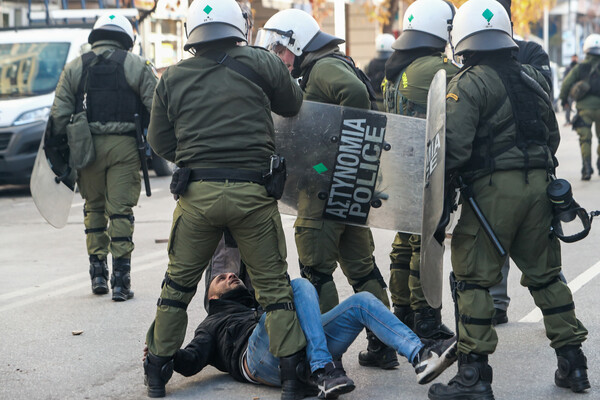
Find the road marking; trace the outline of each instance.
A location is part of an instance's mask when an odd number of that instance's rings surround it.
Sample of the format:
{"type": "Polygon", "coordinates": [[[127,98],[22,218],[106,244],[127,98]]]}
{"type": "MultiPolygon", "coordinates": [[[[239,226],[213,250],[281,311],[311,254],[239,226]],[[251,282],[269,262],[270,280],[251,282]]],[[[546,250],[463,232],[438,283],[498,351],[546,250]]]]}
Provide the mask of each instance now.
{"type": "MultiPolygon", "coordinates": [[[[572,293],[574,294],[586,284],[596,277],[600,272],[600,261],[599,261],[574,279],[568,285],[572,293]]],[[[536,308],[518,322],[535,323],[539,322],[544,318],[539,308],[536,308]]]]}
{"type": "MultiPolygon", "coordinates": [[[[71,208],[83,206],[86,203],[82,202],[80,202],[72,204],[71,208]]],[[[152,193],[158,193],[164,190],[165,189],[159,188],[154,188],[156,189],[152,189],[152,193]]],[[[144,193],[145,195],[145,189],[141,189],[143,190],[139,193],[144,193]]]]}
{"type": "MultiPolygon", "coordinates": [[[[0,295],[0,301],[15,298],[50,289],[56,287],[60,287],[73,281],[86,281],[86,285],[90,285],[89,278],[89,273],[77,273],[77,274],[66,277],[43,283],[38,285],[7,293],[0,295]]],[[[133,264],[138,265],[166,254],[165,250],[160,250],[133,258],[133,264]]],[[[166,265],[166,260],[162,258],[160,262],[166,265]]],[[[134,266],[133,271],[137,271],[144,267],[135,268],[134,266]]],[[[76,284],[77,288],[84,285],[76,284]]],[[[0,311],[4,310],[0,307],[0,311]]]]}

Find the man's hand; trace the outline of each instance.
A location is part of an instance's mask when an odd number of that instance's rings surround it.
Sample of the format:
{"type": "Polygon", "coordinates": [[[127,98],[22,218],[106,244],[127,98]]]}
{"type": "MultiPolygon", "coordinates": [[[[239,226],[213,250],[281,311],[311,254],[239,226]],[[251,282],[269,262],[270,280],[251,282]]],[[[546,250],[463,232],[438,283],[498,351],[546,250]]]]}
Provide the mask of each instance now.
{"type": "Polygon", "coordinates": [[[561,105],[562,105],[564,111],[569,111],[571,110],[571,106],[568,101],[563,101],[561,105]]]}
{"type": "Polygon", "coordinates": [[[143,356],[142,361],[144,362],[148,354],[148,348],[146,345],[143,350],[143,356]]]}

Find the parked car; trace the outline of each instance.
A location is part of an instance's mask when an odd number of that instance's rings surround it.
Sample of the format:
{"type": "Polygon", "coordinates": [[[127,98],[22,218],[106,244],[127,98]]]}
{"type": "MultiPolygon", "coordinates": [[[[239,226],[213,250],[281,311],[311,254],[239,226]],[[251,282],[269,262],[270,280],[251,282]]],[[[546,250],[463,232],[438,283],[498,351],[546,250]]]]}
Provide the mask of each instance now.
{"type": "MultiPolygon", "coordinates": [[[[66,63],[91,49],[87,41],[90,29],[82,28],[53,27],[49,28],[16,28],[0,30],[0,184],[29,184],[34,162],[53,102],[57,84],[66,63]]],[[[150,162],[158,176],[171,175],[173,165],[156,156],[150,162]]]]}

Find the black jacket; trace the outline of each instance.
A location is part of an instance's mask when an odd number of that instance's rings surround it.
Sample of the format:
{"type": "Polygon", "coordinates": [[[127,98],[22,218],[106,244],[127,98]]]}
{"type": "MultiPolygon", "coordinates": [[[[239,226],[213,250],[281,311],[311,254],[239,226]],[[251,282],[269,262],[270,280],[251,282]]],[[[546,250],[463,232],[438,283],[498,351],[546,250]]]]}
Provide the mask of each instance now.
{"type": "Polygon", "coordinates": [[[258,310],[254,299],[247,290],[243,288],[230,291],[217,300],[209,300],[209,314],[196,329],[194,339],[183,349],[178,350],[174,359],[174,370],[185,376],[191,376],[199,372],[207,365],[211,365],[223,372],[227,372],[238,381],[247,382],[244,378],[240,366],[240,359],[247,346],[249,338],[257,324],[262,314],[262,309],[258,310]]]}
{"type": "Polygon", "coordinates": [[[552,92],[553,90],[553,84],[552,73],[548,54],[544,51],[543,47],[536,43],[531,41],[514,40],[519,47],[519,49],[516,58],[521,64],[529,64],[540,72],[544,77],[548,83],[552,92]]]}

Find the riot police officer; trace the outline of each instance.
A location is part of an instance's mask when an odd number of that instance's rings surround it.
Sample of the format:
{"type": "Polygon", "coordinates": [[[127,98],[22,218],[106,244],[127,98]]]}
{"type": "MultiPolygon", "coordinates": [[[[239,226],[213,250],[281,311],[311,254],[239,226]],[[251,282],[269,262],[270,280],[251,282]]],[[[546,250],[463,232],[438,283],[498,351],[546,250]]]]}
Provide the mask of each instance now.
{"type": "Polygon", "coordinates": [[[392,45],[395,40],[394,36],[388,33],[384,33],[376,36],[375,44],[376,56],[372,59],[370,61],[365,68],[365,72],[370,80],[376,95],[378,110],[383,110],[383,97],[381,85],[385,76],[385,63],[393,53],[392,45]]]}
{"type": "MultiPolygon", "coordinates": [[[[134,294],[130,287],[131,254],[134,248],[132,237],[134,228],[134,217],[132,209],[137,203],[141,188],[140,161],[136,143],[134,114],[148,115],[152,105],[152,99],[157,80],[153,67],[148,61],[128,51],[132,48],[134,40],[132,25],[123,15],[109,14],[100,17],[96,22],[88,38],[93,50],[67,64],[60,78],[51,112],[53,134],[63,134],[75,114],[84,115],[92,135],[95,161],[77,171],[77,183],[81,194],[85,201],[84,216],[87,249],[89,254],[92,289],[93,294],[108,294],[108,277],[107,254],[112,254],[112,274],[110,279],[113,301],[123,301],[132,298],[134,294]]],[[[70,146],[70,152],[75,154],[87,151],[77,147],[75,140],[70,146]]]]}
{"type": "MultiPolygon", "coordinates": [[[[386,78],[383,85],[385,111],[398,114],[426,118],[428,89],[435,74],[441,69],[445,69],[448,82],[458,72],[459,66],[443,52],[449,40],[449,32],[454,14],[454,6],[443,0],[418,0],[406,9],[403,21],[404,30],[392,46],[395,51],[385,65],[386,78]]],[[[420,235],[398,232],[392,245],[389,286],[395,315],[422,338],[450,338],[454,333],[441,322],[441,309],[434,309],[428,305],[422,290],[420,279],[420,235]]]]}
{"type": "MultiPolygon", "coordinates": [[[[302,10],[291,9],[278,12],[268,20],[258,34],[256,43],[276,53],[288,67],[293,78],[302,77],[300,85],[304,93],[304,99],[319,102],[366,109],[371,109],[375,94],[369,92],[368,80],[361,71],[356,68],[352,60],[341,52],[338,46],[343,40],[323,32],[314,18],[302,10]]],[[[389,307],[389,302],[383,279],[375,263],[373,255],[374,245],[372,234],[369,228],[347,225],[322,218],[325,200],[308,200],[305,196],[298,204],[299,216],[295,223],[295,236],[302,272],[315,286],[319,294],[321,311],[325,313],[339,303],[338,294],[332,276],[339,262],[341,268],[355,292],[369,291],[389,307]]],[[[368,333],[369,349],[359,355],[359,362],[363,365],[393,368],[399,364],[396,353],[377,339],[375,335],[368,333]]]]}
{"type": "Polygon", "coordinates": [[[596,135],[599,141],[597,149],[597,167],[600,174],[600,132],[598,126],[600,120],[600,34],[591,34],[585,39],[583,49],[586,56],[582,62],[574,66],[563,82],[560,93],[561,104],[565,109],[570,108],[569,95],[576,101],[577,114],[572,123],[579,137],[582,161],[581,179],[585,181],[590,180],[593,173],[592,160],[592,124],[596,124],[596,135]],[[584,86],[579,82],[586,82],[588,90],[579,90],[584,86]]]}
{"type": "MultiPolygon", "coordinates": [[[[560,280],[561,263],[558,237],[549,234],[553,216],[546,189],[556,166],[554,158],[560,139],[557,123],[548,94],[549,88],[543,76],[531,66],[519,64],[512,56],[517,46],[513,40],[510,21],[504,8],[494,0],[469,0],[458,10],[453,22],[452,39],[456,53],[463,56],[464,66],[449,84],[447,92],[447,127],[446,170],[448,175],[459,175],[464,182],[462,194],[475,199],[499,240],[523,274],[521,281],[529,290],[536,304],[542,310],[547,336],[559,359],[554,381],[557,386],[580,392],[589,388],[586,359],[580,347],[588,332],[575,315],[573,297],[567,285],[560,280]]],[[[487,356],[495,351],[498,339],[492,324],[494,308],[488,288],[502,280],[501,269],[506,257],[501,256],[481,227],[472,207],[463,201],[462,213],[452,237],[452,266],[455,279],[453,290],[458,312],[458,374],[447,384],[434,384],[429,391],[429,398],[435,400],[464,398],[493,399],[491,367],[487,356]]]]}
{"type": "Polygon", "coordinates": [[[155,152],[180,167],[173,177],[172,192],[179,195],[168,246],[169,262],[154,320],[148,331],[146,339],[149,352],[144,364],[149,397],[165,397],[165,386],[173,371],[173,356],[183,343],[187,324],[187,307],[196,292],[198,283],[223,234],[223,229],[228,228],[238,245],[241,256],[247,267],[258,301],[267,313],[266,324],[271,353],[281,359],[282,399],[297,399],[302,389],[298,384],[295,369],[306,342],[294,310],[292,293],[287,274],[285,239],[274,191],[265,179],[275,173],[268,168],[275,151],[271,111],[284,116],[293,116],[299,111],[302,101],[302,92],[279,59],[265,50],[236,44],[247,40],[247,23],[238,4],[233,0],[195,0],[188,10],[187,25],[188,38],[184,48],[196,55],[167,68],[158,83],[153,104],[148,139],[155,152]]]}

